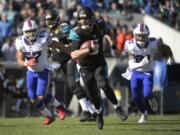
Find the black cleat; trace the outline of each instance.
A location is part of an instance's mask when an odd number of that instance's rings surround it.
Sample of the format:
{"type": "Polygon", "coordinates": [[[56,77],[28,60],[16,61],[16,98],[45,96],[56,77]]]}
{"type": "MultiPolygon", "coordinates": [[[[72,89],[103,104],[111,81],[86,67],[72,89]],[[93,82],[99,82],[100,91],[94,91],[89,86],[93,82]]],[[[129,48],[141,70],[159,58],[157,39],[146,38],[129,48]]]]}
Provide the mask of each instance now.
{"type": "Polygon", "coordinates": [[[96,122],[98,126],[99,129],[103,129],[104,123],[102,110],[100,114],[97,114],[96,118],[96,122]]]}
{"type": "Polygon", "coordinates": [[[122,108],[120,106],[116,108],[115,111],[122,121],[124,121],[128,119],[128,115],[123,111],[125,110],[122,110],[122,108]]]}
{"type": "Polygon", "coordinates": [[[95,114],[92,114],[88,111],[82,111],[80,117],[80,122],[91,121],[95,121],[96,119],[95,114]]]}

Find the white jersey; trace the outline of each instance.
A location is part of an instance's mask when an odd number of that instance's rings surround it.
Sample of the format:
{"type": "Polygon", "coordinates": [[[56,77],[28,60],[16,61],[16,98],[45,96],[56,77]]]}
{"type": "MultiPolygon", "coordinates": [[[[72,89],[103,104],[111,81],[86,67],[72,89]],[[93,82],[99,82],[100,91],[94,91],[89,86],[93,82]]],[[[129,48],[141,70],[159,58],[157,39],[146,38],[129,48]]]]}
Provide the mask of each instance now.
{"type": "Polygon", "coordinates": [[[48,61],[48,46],[51,42],[52,40],[49,34],[50,33],[44,32],[39,32],[38,36],[37,36],[36,40],[33,44],[29,44],[29,43],[25,36],[23,35],[17,38],[15,43],[16,47],[16,49],[22,51],[25,57],[26,62],[29,59],[35,58],[38,62],[37,64],[31,67],[28,66],[28,70],[35,72],[44,71],[42,70],[47,69],[52,70],[52,69],[48,61]]]}
{"type": "Polygon", "coordinates": [[[141,49],[137,46],[136,41],[135,39],[127,40],[125,43],[125,47],[124,45],[125,49],[124,50],[129,53],[134,55],[135,57],[136,63],[141,62],[141,61],[144,57],[148,56],[148,57],[150,61],[148,64],[142,67],[140,67],[134,70],[138,71],[143,72],[153,71],[154,57],[154,56],[157,51],[158,45],[159,40],[155,38],[149,38],[149,40],[146,48],[141,49]]]}

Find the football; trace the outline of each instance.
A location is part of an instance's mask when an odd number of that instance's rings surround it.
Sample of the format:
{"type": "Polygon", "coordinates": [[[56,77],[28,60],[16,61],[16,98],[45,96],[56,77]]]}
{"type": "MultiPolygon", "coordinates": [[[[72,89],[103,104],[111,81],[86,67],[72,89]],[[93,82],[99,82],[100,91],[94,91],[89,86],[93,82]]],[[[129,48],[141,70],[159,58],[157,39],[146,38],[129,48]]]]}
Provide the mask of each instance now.
{"type": "Polygon", "coordinates": [[[81,44],[80,50],[81,49],[88,48],[93,44],[93,40],[89,40],[84,42],[81,44]]]}

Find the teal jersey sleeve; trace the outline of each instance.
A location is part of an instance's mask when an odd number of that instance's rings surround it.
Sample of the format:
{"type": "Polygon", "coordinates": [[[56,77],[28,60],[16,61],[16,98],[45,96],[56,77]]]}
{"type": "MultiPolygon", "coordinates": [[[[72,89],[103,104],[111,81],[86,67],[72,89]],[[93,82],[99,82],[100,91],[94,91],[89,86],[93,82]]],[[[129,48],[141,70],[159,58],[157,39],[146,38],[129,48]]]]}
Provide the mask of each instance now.
{"type": "Polygon", "coordinates": [[[70,33],[68,39],[72,41],[75,41],[73,40],[77,41],[81,40],[80,39],[79,35],[75,32],[77,31],[75,31],[72,29],[71,28],[70,33]]]}
{"type": "Polygon", "coordinates": [[[109,34],[110,32],[111,27],[107,24],[105,24],[104,28],[104,32],[105,34],[109,34]]]}

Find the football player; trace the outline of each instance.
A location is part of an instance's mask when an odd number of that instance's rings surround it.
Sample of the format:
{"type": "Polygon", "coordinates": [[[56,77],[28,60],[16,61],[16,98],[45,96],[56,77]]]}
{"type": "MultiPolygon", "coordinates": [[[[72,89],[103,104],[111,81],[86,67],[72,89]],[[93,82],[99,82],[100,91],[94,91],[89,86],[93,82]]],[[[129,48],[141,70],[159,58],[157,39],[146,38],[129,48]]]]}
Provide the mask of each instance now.
{"type": "MultiPolygon", "coordinates": [[[[99,129],[103,129],[104,122],[103,117],[101,103],[101,97],[99,93],[99,89],[101,88],[105,93],[107,98],[111,101],[122,120],[126,120],[127,116],[118,104],[118,102],[112,88],[109,86],[108,81],[107,70],[107,66],[103,53],[103,46],[102,42],[104,35],[109,34],[109,29],[105,23],[103,19],[100,19],[102,18],[96,20],[93,12],[91,8],[87,7],[84,7],[78,11],[78,16],[77,14],[78,22],[78,26],[74,28],[74,29],[70,31],[70,37],[69,37],[72,42],[72,47],[73,53],[72,51],[71,56],[73,59],[77,59],[79,60],[80,70],[82,78],[84,85],[94,104],[96,109],[98,110],[97,119],[96,117],[97,124],[99,129]],[[89,42],[87,43],[93,43],[87,46],[90,46],[84,49],[81,49],[81,45],[88,40],[92,40],[94,42],[89,42]]],[[[115,49],[115,46],[112,46],[113,49],[115,49]]]]}
{"type": "Polygon", "coordinates": [[[19,66],[23,66],[27,68],[27,73],[26,80],[28,97],[29,97],[32,104],[34,104],[39,111],[45,118],[44,125],[47,125],[51,123],[55,120],[54,116],[52,114],[46,106],[46,104],[50,103],[51,105],[55,107],[59,117],[62,121],[65,117],[65,112],[64,103],[60,102],[48,92],[48,88],[51,77],[52,72],[52,68],[50,66],[48,62],[48,47],[55,48],[62,50],[68,54],[69,54],[69,50],[66,48],[61,44],[55,41],[52,41],[50,34],[46,32],[42,32],[38,30],[38,26],[34,20],[26,20],[23,25],[22,32],[23,30],[23,35],[17,38],[15,43],[17,51],[16,55],[19,66]]]}
{"type": "Polygon", "coordinates": [[[128,65],[129,63],[130,76],[128,77],[130,80],[131,89],[133,96],[135,102],[137,106],[141,113],[141,117],[138,122],[139,123],[144,123],[146,122],[148,118],[148,114],[147,109],[148,102],[152,105],[157,106],[157,104],[153,98],[152,98],[153,78],[153,66],[154,56],[156,53],[158,49],[159,40],[155,38],[149,38],[150,31],[149,30],[148,26],[143,23],[139,23],[135,28],[136,29],[133,30],[134,38],[125,42],[125,51],[128,52],[129,58],[128,65]]]}
{"type": "MultiPolygon", "coordinates": [[[[82,108],[82,112],[80,117],[80,121],[94,120],[95,109],[93,109],[93,105],[91,103],[88,99],[88,97],[85,91],[80,85],[79,78],[80,80],[80,75],[76,67],[77,62],[69,58],[71,57],[65,53],[55,50],[51,49],[53,53],[53,56],[58,63],[64,68],[61,68],[68,71],[66,72],[65,72],[67,76],[67,81],[68,85],[71,90],[76,96],[82,108]]],[[[67,47],[71,48],[71,42],[68,38],[71,28],[71,26],[66,23],[59,23],[60,19],[57,11],[55,10],[49,10],[46,15],[45,17],[46,23],[53,39],[62,43],[67,47]]]]}

